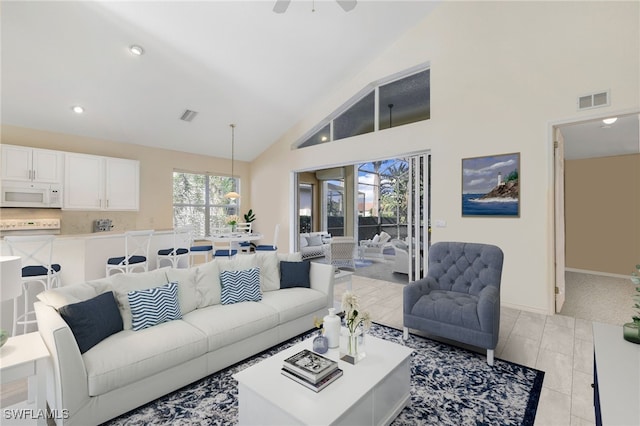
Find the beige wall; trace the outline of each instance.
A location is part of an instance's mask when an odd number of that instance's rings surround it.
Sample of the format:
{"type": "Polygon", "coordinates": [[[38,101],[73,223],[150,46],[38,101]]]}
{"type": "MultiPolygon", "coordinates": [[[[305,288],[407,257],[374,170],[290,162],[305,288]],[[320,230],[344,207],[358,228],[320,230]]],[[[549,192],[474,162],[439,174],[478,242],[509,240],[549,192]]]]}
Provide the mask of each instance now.
{"type": "MultiPolygon", "coordinates": [[[[39,218],[60,214],[63,234],[92,233],[93,219],[110,218],[114,220],[114,231],[123,231],[135,229],[171,229],[173,225],[172,194],[172,176],[174,169],[183,171],[208,172],[224,175],[231,175],[231,160],[142,146],[49,132],[3,125],[0,142],[2,143],[113,157],[140,160],[140,212],[78,211],[60,211],[25,209],[1,209],[2,218],[11,218],[34,214],[39,218]]],[[[251,191],[249,166],[247,162],[235,161],[234,172],[241,180],[241,212],[246,212],[250,207],[251,191]]]]}
{"type": "MultiPolygon", "coordinates": [[[[292,177],[294,171],[311,170],[429,151],[432,155],[432,220],[446,220],[446,228],[433,227],[432,241],[454,240],[494,243],[505,251],[501,296],[504,305],[548,314],[554,311],[553,172],[552,125],[559,122],[577,121],[631,110],[640,111],[640,38],[640,2],[600,2],[442,2],[433,13],[357,74],[345,76],[325,98],[310,106],[302,120],[248,166],[237,165],[242,179],[243,212],[252,207],[258,216],[254,225],[267,234],[280,222],[279,251],[288,251],[295,237],[290,230],[296,214],[291,207],[296,193],[292,177]],[[298,150],[290,149],[296,140],[369,83],[424,62],[431,64],[431,120],[298,150]],[[521,214],[519,218],[461,218],[461,158],[509,153],[521,153],[521,214]],[[611,105],[597,110],[576,112],[576,98],[582,94],[607,89],[611,91],[611,105]]],[[[53,134],[3,126],[2,142],[112,156],[125,156],[142,160],[141,208],[135,226],[165,228],[171,227],[170,175],[174,168],[229,173],[229,161],[65,135],[53,134]]]]}
{"type": "Polygon", "coordinates": [[[566,229],[566,267],[605,273],[628,275],[635,270],[634,266],[640,262],[640,154],[565,161],[565,207],[566,229]]]}
{"type": "MultiPolygon", "coordinates": [[[[568,120],[578,121],[614,112],[640,109],[639,64],[639,2],[442,2],[423,22],[411,29],[386,52],[356,75],[349,76],[307,111],[306,117],[252,163],[252,201],[261,208],[262,223],[279,221],[286,237],[292,222],[289,195],[291,171],[318,169],[337,165],[392,157],[428,150],[432,153],[432,220],[445,219],[447,227],[433,228],[432,241],[454,240],[493,243],[501,247],[505,253],[501,296],[505,305],[549,314],[554,311],[553,162],[551,130],[553,123],[568,120]],[[369,83],[424,62],[431,64],[431,120],[298,150],[292,150],[291,145],[301,136],[369,83]],[[521,152],[521,218],[461,218],[461,158],[521,152]],[[576,112],[577,96],[603,89],[611,89],[611,106],[592,111],[576,112]],[[268,181],[272,190],[260,191],[268,181]],[[592,30],[597,20],[598,31],[592,30]]],[[[287,250],[284,237],[280,248],[287,250]]]]}

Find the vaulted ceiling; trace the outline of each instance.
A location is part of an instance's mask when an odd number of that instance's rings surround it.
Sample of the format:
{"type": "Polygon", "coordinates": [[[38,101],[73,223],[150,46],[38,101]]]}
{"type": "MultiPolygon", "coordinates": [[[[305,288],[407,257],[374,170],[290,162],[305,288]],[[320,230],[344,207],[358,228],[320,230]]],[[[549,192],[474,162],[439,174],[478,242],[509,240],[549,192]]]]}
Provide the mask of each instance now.
{"type": "Polygon", "coordinates": [[[274,1],[144,1],[138,2],[40,1],[3,1],[1,18],[2,52],[2,123],[24,127],[230,158],[231,123],[235,123],[236,159],[251,161],[305,116],[310,106],[344,79],[353,76],[432,10],[438,2],[394,1],[360,1],[353,10],[346,12],[334,1],[311,1],[293,0],[284,14],[273,13],[274,1]],[[180,117],[186,109],[199,112],[192,122],[181,121],[180,117]],[[127,49],[133,44],[143,46],[144,54],[136,57],[127,49]],[[74,105],[81,105],[85,111],[82,115],[71,112],[74,105]]]}

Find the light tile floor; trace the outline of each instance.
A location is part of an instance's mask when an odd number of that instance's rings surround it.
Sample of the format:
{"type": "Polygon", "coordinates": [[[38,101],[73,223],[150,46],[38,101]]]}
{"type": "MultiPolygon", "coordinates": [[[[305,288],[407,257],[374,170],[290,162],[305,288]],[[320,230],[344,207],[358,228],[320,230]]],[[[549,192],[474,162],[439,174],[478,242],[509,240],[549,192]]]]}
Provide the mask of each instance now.
{"type": "MultiPolygon", "coordinates": [[[[549,316],[502,307],[501,312],[501,324],[499,342],[494,355],[498,358],[541,370],[546,372],[535,421],[536,426],[559,425],[595,425],[593,401],[593,342],[591,321],[558,315],[549,316]]],[[[362,309],[369,311],[376,322],[396,328],[402,328],[402,295],[404,285],[353,275],[352,280],[352,290],[359,296],[362,309]]],[[[347,282],[335,285],[335,301],[340,302],[343,293],[347,290],[347,282]]]]}

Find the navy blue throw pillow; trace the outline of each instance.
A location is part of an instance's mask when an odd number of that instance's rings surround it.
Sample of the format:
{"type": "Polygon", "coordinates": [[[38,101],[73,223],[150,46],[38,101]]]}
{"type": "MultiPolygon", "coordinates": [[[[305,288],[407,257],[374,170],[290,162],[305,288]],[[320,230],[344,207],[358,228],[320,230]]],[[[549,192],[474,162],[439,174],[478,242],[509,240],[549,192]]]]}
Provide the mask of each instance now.
{"type": "Polygon", "coordinates": [[[300,287],[310,288],[310,279],[309,277],[310,265],[309,261],[296,262],[280,261],[280,287],[281,289],[285,288],[300,287]]]}
{"type": "Polygon", "coordinates": [[[75,338],[81,353],[85,352],[109,336],[123,330],[123,321],[114,296],[113,292],[106,292],[95,297],[84,301],[64,306],[59,309],[59,313],[69,326],[75,338]]]}

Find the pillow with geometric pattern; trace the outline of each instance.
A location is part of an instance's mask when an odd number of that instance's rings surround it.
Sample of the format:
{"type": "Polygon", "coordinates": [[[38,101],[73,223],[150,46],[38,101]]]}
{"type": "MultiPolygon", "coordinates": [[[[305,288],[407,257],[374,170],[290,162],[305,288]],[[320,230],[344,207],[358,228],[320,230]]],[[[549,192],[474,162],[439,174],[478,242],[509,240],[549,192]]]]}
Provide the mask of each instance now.
{"type": "Polygon", "coordinates": [[[228,270],[220,272],[221,292],[221,304],[226,305],[246,301],[258,301],[262,300],[262,294],[260,286],[260,268],[255,267],[250,269],[235,271],[228,270]]]}
{"type": "Polygon", "coordinates": [[[178,282],[172,282],[162,286],[135,291],[127,292],[128,300],[131,308],[132,322],[132,330],[137,331],[165,322],[182,318],[178,297],[178,282]]]}

